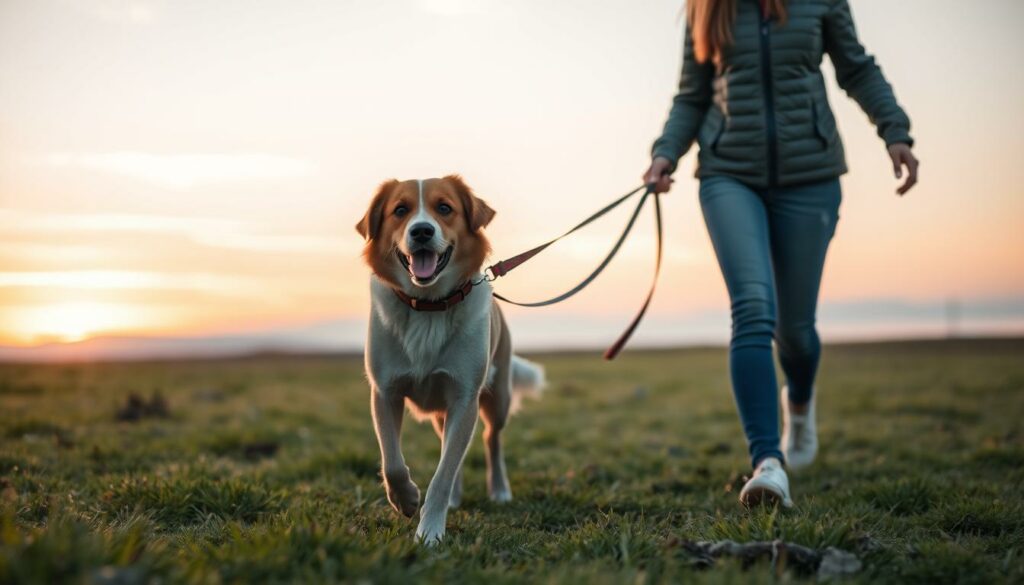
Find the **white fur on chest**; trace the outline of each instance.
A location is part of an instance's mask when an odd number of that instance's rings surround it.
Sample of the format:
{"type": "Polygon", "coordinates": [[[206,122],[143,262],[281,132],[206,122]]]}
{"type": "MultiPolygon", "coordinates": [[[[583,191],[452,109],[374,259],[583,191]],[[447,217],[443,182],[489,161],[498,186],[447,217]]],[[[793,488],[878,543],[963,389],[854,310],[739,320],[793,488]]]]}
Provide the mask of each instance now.
{"type": "Polygon", "coordinates": [[[457,315],[448,310],[443,312],[411,312],[406,319],[399,338],[407,356],[412,364],[413,374],[417,379],[422,379],[439,367],[441,354],[458,327],[457,315]]]}
{"type": "Polygon", "coordinates": [[[373,298],[374,316],[400,346],[408,361],[408,371],[392,373],[410,375],[418,381],[439,370],[451,371],[459,363],[453,363],[452,357],[461,354],[458,345],[482,344],[485,348],[489,343],[487,333],[490,316],[491,290],[486,283],[475,288],[465,301],[445,311],[430,312],[412,310],[398,299],[390,288],[376,280],[371,287],[373,298]]]}

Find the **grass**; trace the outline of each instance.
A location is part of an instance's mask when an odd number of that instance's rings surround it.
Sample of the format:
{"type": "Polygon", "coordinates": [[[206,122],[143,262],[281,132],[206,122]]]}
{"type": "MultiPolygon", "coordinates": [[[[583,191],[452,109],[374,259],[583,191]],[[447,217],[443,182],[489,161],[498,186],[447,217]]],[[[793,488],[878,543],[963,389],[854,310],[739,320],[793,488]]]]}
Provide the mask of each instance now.
{"type": "MultiPolygon", "coordinates": [[[[836,546],[857,553],[865,567],[850,583],[1007,583],[1024,581],[1024,340],[1001,340],[839,346],[827,348],[820,376],[821,458],[812,469],[792,475],[796,509],[743,511],[735,500],[747,469],[747,457],[726,375],[726,354],[721,348],[628,353],[610,365],[591,353],[533,356],[547,366],[551,387],[541,402],[528,402],[505,434],[514,502],[494,505],[486,497],[482,448],[476,441],[467,457],[464,506],[449,516],[448,540],[434,551],[413,543],[414,524],[388,508],[378,474],[378,452],[368,414],[368,391],[357,358],[271,357],[223,361],[72,365],[0,365],[0,583],[437,582],[736,583],[814,580],[789,571],[778,577],[767,562],[746,567],[728,559],[701,571],[680,541],[782,539],[812,547],[836,546]],[[118,422],[115,415],[132,393],[147,399],[158,391],[168,402],[168,416],[118,422]]],[[[415,481],[425,490],[440,452],[430,426],[408,423],[403,442],[415,481]]]]}

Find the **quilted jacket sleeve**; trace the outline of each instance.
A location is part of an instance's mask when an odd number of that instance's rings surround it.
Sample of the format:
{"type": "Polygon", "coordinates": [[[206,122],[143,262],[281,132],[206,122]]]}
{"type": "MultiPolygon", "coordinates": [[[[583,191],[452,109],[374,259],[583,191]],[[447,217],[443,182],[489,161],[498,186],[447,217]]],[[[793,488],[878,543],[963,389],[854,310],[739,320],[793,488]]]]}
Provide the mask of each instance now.
{"type": "Polygon", "coordinates": [[[671,161],[674,169],[679,159],[688,151],[696,136],[711,102],[712,89],[711,84],[714,73],[713,67],[710,63],[701,64],[696,61],[690,29],[688,25],[685,34],[682,70],[677,93],[674,98],[668,119],[665,124],[662,134],[654,143],[652,150],[652,157],[662,157],[671,161]]]}
{"type": "Polygon", "coordinates": [[[824,37],[825,49],[834,64],[839,85],[857,102],[877,128],[878,134],[888,145],[899,143],[914,144],[910,134],[910,119],[897,102],[892,88],[885,78],[874,57],[868,54],[858,39],[848,0],[836,0],[824,19],[824,37]]]}

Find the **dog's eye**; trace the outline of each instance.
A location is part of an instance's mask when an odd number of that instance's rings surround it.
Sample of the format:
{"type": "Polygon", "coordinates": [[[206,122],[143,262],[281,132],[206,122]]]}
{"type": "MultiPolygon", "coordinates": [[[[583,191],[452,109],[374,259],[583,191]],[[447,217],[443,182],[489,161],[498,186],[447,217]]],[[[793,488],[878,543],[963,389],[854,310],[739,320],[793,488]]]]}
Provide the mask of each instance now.
{"type": "Polygon", "coordinates": [[[393,212],[395,216],[400,218],[405,216],[409,211],[407,206],[403,205],[399,205],[399,206],[395,208],[394,212],[393,212]]]}
{"type": "Polygon", "coordinates": [[[442,214],[442,215],[446,215],[450,214],[453,210],[451,206],[445,203],[441,203],[437,208],[438,212],[442,214]]]}

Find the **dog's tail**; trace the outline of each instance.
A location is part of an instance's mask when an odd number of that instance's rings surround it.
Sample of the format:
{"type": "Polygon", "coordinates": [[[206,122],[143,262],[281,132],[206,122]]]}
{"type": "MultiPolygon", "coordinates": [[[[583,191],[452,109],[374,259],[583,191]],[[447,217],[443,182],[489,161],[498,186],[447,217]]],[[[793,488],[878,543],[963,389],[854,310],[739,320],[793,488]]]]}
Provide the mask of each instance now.
{"type": "Polygon", "coordinates": [[[515,355],[511,359],[512,389],[512,403],[511,408],[513,412],[517,411],[523,397],[539,398],[546,385],[545,372],[544,368],[540,365],[515,355]]]}

